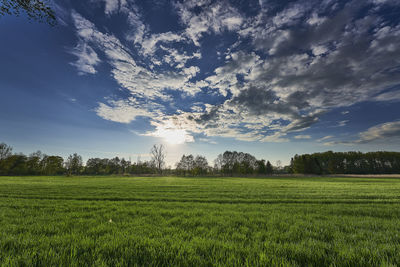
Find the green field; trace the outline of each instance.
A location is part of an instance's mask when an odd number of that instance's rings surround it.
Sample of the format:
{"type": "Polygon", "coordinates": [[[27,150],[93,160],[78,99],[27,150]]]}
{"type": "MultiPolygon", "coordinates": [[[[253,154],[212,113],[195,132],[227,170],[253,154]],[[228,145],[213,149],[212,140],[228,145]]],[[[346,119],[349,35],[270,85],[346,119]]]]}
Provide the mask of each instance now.
{"type": "Polygon", "coordinates": [[[392,178],[184,178],[164,177],[160,178],[106,177],[0,177],[0,264],[7,266],[239,266],[400,266],[400,179],[392,178]]]}

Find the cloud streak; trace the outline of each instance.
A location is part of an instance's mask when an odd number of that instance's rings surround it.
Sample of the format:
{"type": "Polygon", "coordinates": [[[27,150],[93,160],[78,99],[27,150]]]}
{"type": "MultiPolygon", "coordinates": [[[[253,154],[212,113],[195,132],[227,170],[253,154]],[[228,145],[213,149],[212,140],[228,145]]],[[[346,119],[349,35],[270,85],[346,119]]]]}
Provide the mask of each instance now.
{"type": "Polygon", "coordinates": [[[82,75],[89,74],[95,74],[97,71],[95,67],[101,62],[97,54],[93,49],[93,48],[86,43],[82,42],[81,42],[69,52],[77,57],[78,57],[77,61],[70,64],[76,67],[78,71],[78,74],[82,75]]]}
{"type": "Polygon", "coordinates": [[[400,139],[400,121],[395,121],[393,122],[389,122],[377,125],[372,127],[365,131],[360,133],[360,138],[355,142],[360,143],[366,143],[391,140],[397,139],[396,140],[400,139]]]}

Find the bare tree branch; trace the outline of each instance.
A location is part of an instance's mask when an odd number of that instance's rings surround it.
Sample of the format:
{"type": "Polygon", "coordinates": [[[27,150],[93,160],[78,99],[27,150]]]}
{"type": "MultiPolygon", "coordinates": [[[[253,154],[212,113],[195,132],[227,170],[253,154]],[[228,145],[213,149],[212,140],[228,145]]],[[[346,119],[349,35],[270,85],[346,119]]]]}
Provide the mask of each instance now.
{"type": "Polygon", "coordinates": [[[164,147],[161,143],[160,145],[153,145],[153,146],[150,152],[151,153],[152,161],[154,164],[159,174],[162,174],[163,166],[164,168],[165,162],[166,152],[164,147]]]}

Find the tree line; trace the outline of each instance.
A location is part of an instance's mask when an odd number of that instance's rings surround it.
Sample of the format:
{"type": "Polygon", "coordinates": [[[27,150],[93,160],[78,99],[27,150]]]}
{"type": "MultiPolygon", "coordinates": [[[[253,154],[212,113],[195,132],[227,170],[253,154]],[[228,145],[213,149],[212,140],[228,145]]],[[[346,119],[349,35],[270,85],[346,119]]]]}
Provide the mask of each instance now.
{"type": "Polygon", "coordinates": [[[270,162],[263,159],[259,159],[248,153],[233,151],[227,151],[218,155],[212,167],[203,155],[183,155],[175,165],[175,169],[167,168],[165,163],[166,151],[164,145],[155,145],[150,149],[151,160],[132,162],[123,158],[115,157],[110,159],[106,158],[89,158],[84,165],[81,155],[74,153],[65,160],[61,157],[56,155],[47,155],[39,151],[32,153],[28,156],[21,153],[14,154],[11,147],[4,143],[0,143],[0,175],[156,175],[206,176],[204,175],[235,176],[268,175],[280,173],[311,174],[323,175],[328,174],[387,174],[400,173],[400,152],[334,152],[330,151],[319,153],[296,155],[292,158],[289,166],[281,167],[279,161],[274,167],[270,162]]]}
{"type": "Polygon", "coordinates": [[[326,151],[328,152],[310,154],[296,155],[291,159],[290,167],[293,173],[310,174],[316,174],[320,175],[327,174],[396,174],[400,173],[400,152],[387,152],[383,151],[362,153],[353,151],[347,152],[338,152],[326,151]]]}
{"type": "Polygon", "coordinates": [[[238,175],[242,176],[251,175],[266,175],[281,171],[277,168],[273,168],[272,164],[268,161],[263,160],[257,160],[252,154],[233,151],[226,151],[222,154],[219,154],[217,158],[214,161],[214,167],[209,166],[206,157],[199,155],[195,156],[191,155],[183,155],[180,161],[176,165],[175,173],[179,175],[189,176],[206,175],[210,174],[215,175],[226,175],[231,176],[238,175]]]}
{"type": "Polygon", "coordinates": [[[82,157],[76,153],[72,154],[65,160],[61,157],[52,155],[50,156],[39,151],[32,153],[28,156],[21,153],[15,154],[12,153],[12,148],[4,143],[0,143],[0,175],[114,175],[133,174],[137,175],[146,174],[154,174],[159,172],[159,168],[158,168],[155,160],[149,161],[140,161],[133,163],[123,158],[116,157],[111,159],[103,158],[89,158],[84,166],[82,157]]]}
{"type": "Polygon", "coordinates": [[[268,175],[282,170],[273,167],[269,161],[262,160],[258,160],[252,155],[247,153],[232,151],[227,151],[219,155],[214,162],[214,166],[210,166],[205,156],[182,155],[180,161],[175,164],[175,169],[167,168],[165,163],[166,151],[164,145],[154,145],[150,151],[151,159],[147,161],[142,161],[132,162],[123,158],[115,157],[110,159],[106,158],[89,158],[84,165],[81,156],[75,153],[70,155],[66,160],[59,156],[47,155],[39,151],[32,153],[28,156],[21,153],[15,154],[12,153],[13,148],[4,143],[0,143],[0,175],[151,175],[155,174],[162,175],[177,175],[188,176],[211,175],[268,175]]]}

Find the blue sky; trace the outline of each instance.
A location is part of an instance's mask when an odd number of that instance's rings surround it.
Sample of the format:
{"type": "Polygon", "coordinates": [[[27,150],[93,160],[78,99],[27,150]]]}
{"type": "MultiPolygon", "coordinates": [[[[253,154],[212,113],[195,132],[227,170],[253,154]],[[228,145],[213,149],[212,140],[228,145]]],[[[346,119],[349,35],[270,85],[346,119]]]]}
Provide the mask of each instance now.
{"type": "Polygon", "coordinates": [[[331,150],[336,151],[357,150],[361,151],[400,150],[400,6],[396,0],[342,1],[333,0],[315,1],[208,1],[174,1],[93,0],[89,1],[54,1],[53,6],[57,14],[58,26],[52,27],[20,17],[6,16],[0,18],[0,141],[12,145],[17,152],[29,153],[39,149],[46,153],[67,156],[75,151],[85,157],[119,157],[147,159],[152,144],[161,143],[166,144],[168,164],[173,166],[184,152],[205,155],[211,163],[219,153],[230,150],[247,152],[275,163],[279,159],[286,165],[294,154],[331,150]]]}

